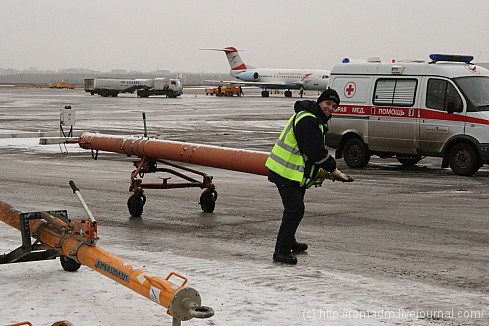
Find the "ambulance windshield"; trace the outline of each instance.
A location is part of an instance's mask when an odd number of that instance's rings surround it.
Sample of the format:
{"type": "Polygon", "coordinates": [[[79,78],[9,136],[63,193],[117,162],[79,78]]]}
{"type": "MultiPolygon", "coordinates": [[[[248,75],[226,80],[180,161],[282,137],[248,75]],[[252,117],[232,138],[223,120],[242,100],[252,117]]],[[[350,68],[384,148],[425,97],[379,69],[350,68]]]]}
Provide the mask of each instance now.
{"type": "Polygon", "coordinates": [[[478,110],[483,111],[489,111],[489,77],[481,76],[473,76],[471,77],[465,77],[457,78],[456,81],[459,86],[467,97],[478,110]]]}

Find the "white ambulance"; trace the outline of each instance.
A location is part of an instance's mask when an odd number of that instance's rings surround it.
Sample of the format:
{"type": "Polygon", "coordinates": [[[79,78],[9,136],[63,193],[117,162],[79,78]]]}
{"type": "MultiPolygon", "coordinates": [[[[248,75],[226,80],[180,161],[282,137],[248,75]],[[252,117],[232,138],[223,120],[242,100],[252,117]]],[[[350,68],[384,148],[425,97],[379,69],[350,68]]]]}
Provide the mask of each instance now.
{"type": "Polygon", "coordinates": [[[475,174],[482,165],[489,163],[489,70],[472,64],[473,56],[431,54],[429,62],[418,60],[384,63],[378,58],[371,58],[365,62],[350,63],[347,59],[333,68],[328,85],[337,91],[342,101],[330,120],[327,138],[327,146],[336,149],[336,158],[344,157],[346,164],[352,168],[361,168],[367,165],[372,155],[376,155],[382,158],[395,157],[402,165],[413,166],[426,156],[442,157],[442,167],[450,167],[455,174],[468,176],[475,174]]]}

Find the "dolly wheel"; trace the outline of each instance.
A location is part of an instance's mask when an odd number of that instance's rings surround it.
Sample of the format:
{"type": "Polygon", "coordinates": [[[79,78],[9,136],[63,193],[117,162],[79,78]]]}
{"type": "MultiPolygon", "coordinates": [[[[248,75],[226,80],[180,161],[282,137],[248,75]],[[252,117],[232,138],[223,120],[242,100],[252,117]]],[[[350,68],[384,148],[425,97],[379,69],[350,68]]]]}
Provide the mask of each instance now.
{"type": "Polygon", "coordinates": [[[200,198],[200,202],[199,203],[201,206],[202,211],[207,213],[211,213],[213,212],[215,208],[215,204],[217,197],[217,192],[213,190],[214,191],[204,191],[201,196],[200,198]]]}
{"type": "Polygon", "coordinates": [[[146,198],[143,194],[142,198],[141,196],[131,196],[128,201],[128,204],[127,202],[129,212],[132,217],[139,217],[141,216],[143,212],[143,208],[146,201],[146,198]]]}
{"type": "Polygon", "coordinates": [[[61,256],[60,257],[60,261],[61,265],[65,271],[73,272],[78,270],[80,267],[82,265],[73,259],[63,255],[61,256]]]}

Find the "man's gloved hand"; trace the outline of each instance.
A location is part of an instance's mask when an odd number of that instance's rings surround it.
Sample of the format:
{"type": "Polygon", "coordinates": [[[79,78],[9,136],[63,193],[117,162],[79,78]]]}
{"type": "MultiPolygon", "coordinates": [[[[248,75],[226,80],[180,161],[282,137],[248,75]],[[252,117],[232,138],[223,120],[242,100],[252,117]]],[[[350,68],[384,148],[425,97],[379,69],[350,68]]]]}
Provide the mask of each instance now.
{"type": "Polygon", "coordinates": [[[343,173],[337,169],[334,170],[334,171],[330,173],[332,181],[334,181],[338,180],[342,182],[353,182],[354,180],[353,178],[343,173]]]}
{"type": "Polygon", "coordinates": [[[330,172],[323,170],[325,169],[320,168],[317,175],[316,179],[314,183],[315,187],[321,187],[324,180],[327,179],[333,180],[333,177],[332,177],[330,172]]]}
{"type": "Polygon", "coordinates": [[[317,178],[319,178],[323,180],[328,179],[332,179],[331,173],[321,168],[320,167],[318,174],[317,173],[317,178]]]}

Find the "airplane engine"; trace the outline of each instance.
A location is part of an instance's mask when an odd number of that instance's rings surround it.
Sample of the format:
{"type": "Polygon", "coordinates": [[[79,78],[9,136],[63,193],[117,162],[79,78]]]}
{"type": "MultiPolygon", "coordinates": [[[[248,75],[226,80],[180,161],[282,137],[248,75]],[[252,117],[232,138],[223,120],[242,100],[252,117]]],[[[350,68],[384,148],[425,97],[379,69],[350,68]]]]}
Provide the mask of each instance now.
{"type": "Polygon", "coordinates": [[[259,81],[260,77],[258,72],[254,71],[244,71],[246,72],[242,72],[237,75],[237,78],[243,81],[259,81]]]}

